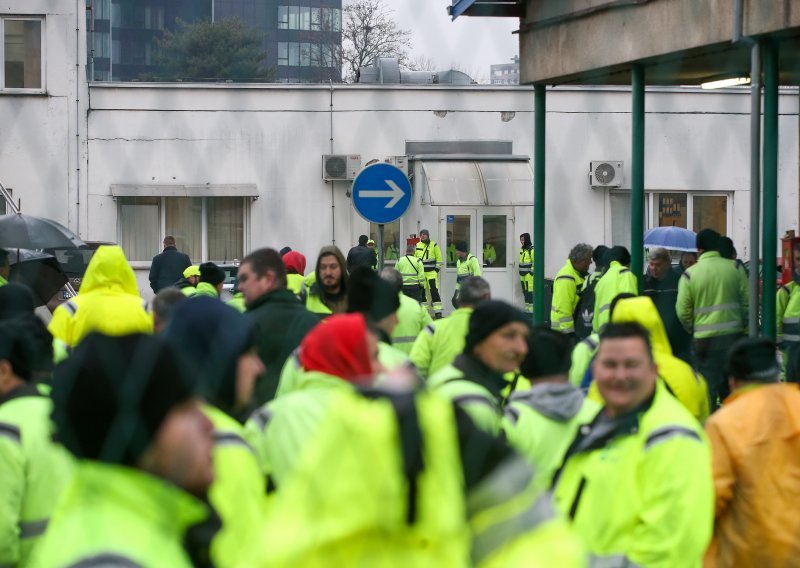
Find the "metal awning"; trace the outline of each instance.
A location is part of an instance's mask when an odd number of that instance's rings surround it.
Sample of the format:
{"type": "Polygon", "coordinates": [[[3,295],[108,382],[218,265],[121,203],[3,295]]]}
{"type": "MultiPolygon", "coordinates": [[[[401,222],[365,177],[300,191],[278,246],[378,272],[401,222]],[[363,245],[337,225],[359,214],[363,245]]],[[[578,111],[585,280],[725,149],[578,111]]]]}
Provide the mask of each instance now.
{"type": "Polygon", "coordinates": [[[111,193],[112,197],[246,197],[257,198],[259,194],[256,184],[203,184],[199,185],[157,184],[111,184],[111,193]]]}
{"type": "Polygon", "coordinates": [[[525,6],[523,0],[452,0],[452,6],[448,6],[448,12],[453,20],[462,15],[470,16],[491,17],[511,17],[522,18],[525,14],[525,6]]]}
{"type": "Polygon", "coordinates": [[[421,162],[423,174],[421,200],[423,204],[454,206],[498,206],[533,205],[533,177],[529,160],[423,160],[421,162]]]}

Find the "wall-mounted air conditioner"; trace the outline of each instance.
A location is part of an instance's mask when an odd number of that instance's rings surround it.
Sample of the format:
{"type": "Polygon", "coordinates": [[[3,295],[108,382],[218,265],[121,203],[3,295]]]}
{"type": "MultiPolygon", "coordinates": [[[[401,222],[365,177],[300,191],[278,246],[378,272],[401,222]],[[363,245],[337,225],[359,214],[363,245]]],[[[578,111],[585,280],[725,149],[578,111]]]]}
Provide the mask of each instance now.
{"type": "Polygon", "coordinates": [[[387,163],[395,166],[404,172],[405,175],[408,176],[408,156],[387,156],[384,161],[387,163]]]}
{"type": "Polygon", "coordinates": [[[361,155],[322,155],[322,178],[326,181],[353,180],[358,174],[361,168],[361,155]]]}
{"type": "Polygon", "coordinates": [[[622,186],[624,182],[624,162],[620,161],[607,161],[594,161],[590,162],[590,166],[589,179],[591,187],[601,187],[618,188],[622,186]]]}

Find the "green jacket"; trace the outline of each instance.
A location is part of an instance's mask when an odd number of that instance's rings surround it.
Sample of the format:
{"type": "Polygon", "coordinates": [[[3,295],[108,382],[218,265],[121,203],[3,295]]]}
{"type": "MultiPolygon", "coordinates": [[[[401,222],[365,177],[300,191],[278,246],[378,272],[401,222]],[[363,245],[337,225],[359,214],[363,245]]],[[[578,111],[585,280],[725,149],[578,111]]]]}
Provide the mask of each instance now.
{"type": "Polygon", "coordinates": [[[247,441],[247,437],[243,426],[218,408],[204,404],[203,411],[214,426],[214,445],[212,453],[215,477],[208,494],[210,502],[222,520],[222,529],[216,534],[211,546],[211,558],[216,566],[233,565],[255,536],[254,532],[262,521],[266,500],[265,484],[260,465],[254,450],[247,441]]]}
{"type": "MultiPolygon", "coordinates": [[[[340,391],[353,391],[353,386],[341,378],[318,372],[305,372],[298,370],[296,376],[295,388],[254,411],[245,424],[246,436],[256,453],[263,473],[268,476],[270,483],[276,487],[281,487],[290,477],[296,466],[298,460],[309,443],[317,437],[320,423],[328,411],[331,397],[340,391]]],[[[285,365],[292,365],[295,359],[293,356],[285,365]]]]}
{"type": "Polygon", "coordinates": [[[658,382],[653,398],[634,413],[610,421],[601,411],[591,424],[581,428],[567,453],[564,465],[556,475],[555,488],[556,505],[571,519],[573,527],[593,556],[605,562],[604,566],[640,566],[650,568],[699,568],[712,534],[714,514],[714,491],[711,470],[711,453],[705,434],[696,419],[658,382]]]}
{"type": "Polygon", "coordinates": [[[397,312],[398,323],[391,335],[392,345],[396,348],[410,355],[414,343],[419,335],[432,320],[427,310],[416,301],[402,293],[400,295],[400,307],[397,312]]]}
{"type": "Polygon", "coordinates": [[[457,263],[457,277],[456,289],[459,289],[461,281],[470,276],[481,276],[481,266],[479,260],[474,255],[468,254],[465,260],[461,261],[460,257],[457,263]]]}
{"type": "Polygon", "coordinates": [[[275,395],[284,362],[299,345],[305,336],[319,321],[318,317],[306,310],[292,292],[287,289],[279,289],[267,293],[256,299],[248,308],[246,314],[254,323],[257,333],[258,353],[266,368],[265,372],[257,381],[255,392],[255,401],[259,406],[272,399],[275,395]]]}
{"type": "Polygon", "coordinates": [[[492,266],[495,261],[496,261],[497,257],[496,249],[490,244],[486,244],[483,248],[483,262],[488,266],[492,266]]]}
{"type": "Polygon", "coordinates": [[[502,374],[494,372],[477,359],[467,354],[461,354],[455,358],[452,364],[441,369],[428,378],[427,388],[450,400],[465,411],[479,427],[491,434],[497,434],[500,430],[502,414],[502,407],[505,397],[503,392],[509,383],[502,374]]]}
{"type": "Polygon", "coordinates": [[[304,285],[305,276],[298,274],[291,273],[293,274],[287,274],[287,287],[291,292],[297,296],[300,295],[304,285]]]}
{"type": "Polygon", "coordinates": [[[53,442],[50,418],[52,403],[49,397],[42,396],[34,385],[26,385],[13,391],[0,402],[0,566],[25,565],[35,544],[39,541],[46,528],[55,505],[69,480],[73,465],[72,458],[64,448],[53,442]]]}
{"type": "Polygon", "coordinates": [[[235,309],[241,313],[243,313],[246,311],[246,307],[243,293],[237,292],[227,303],[227,305],[235,309]]]}
{"type": "Polygon", "coordinates": [[[503,429],[510,443],[536,469],[537,479],[545,489],[549,487],[554,473],[562,463],[565,454],[579,427],[592,421],[601,408],[599,404],[585,398],[579,389],[568,382],[535,384],[529,390],[513,392],[504,411],[503,429]]]}
{"type": "Polygon", "coordinates": [[[742,278],[735,264],[728,259],[723,259],[716,250],[702,253],[697,263],[685,271],[680,280],[676,308],[678,317],[685,329],[699,339],[741,333],[747,324],[748,318],[748,293],[746,280],[742,278]]]}
{"type": "Polygon", "coordinates": [[[450,364],[463,350],[473,308],[466,307],[457,309],[447,317],[436,321],[426,326],[424,331],[420,333],[411,348],[410,357],[412,362],[423,377],[429,377],[442,368],[450,364]]]}
{"type": "MultiPolygon", "coordinates": [[[[421,260],[423,264],[425,273],[434,271],[438,272],[442,265],[442,256],[440,246],[435,242],[431,240],[426,244],[421,241],[416,244],[415,256],[421,260]]],[[[429,273],[428,277],[433,277],[429,273]]]]}
{"type": "Polygon", "coordinates": [[[519,253],[519,262],[518,269],[520,278],[524,279],[530,276],[532,279],[532,275],[534,256],[534,252],[532,247],[530,248],[522,248],[519,253]]]}
{"type": "Polygon", "coordinates": [[[401,275],[403,279],[403,286],[424,286],[425,279],[422,261],[417,257],[409,255],[404,255],[398,259],[395,268],[401,275]]]}
{"type": "Polygon", "coordinates": [[[510,566],[534,557],[540,566],[580,567],[579,547],[549,507],[548,497],[530,490],[530,469],[522,460],[499,449],[500,443],[456,418],[453,407],[446,400],[426,392],[366,397],[353,391],[337,391],[314,439],[298,462],[291,478],[280,487],[247,566],[320,568],[331,566],[401,568],[452,568],[510,566]],[[462,437],[472,452],[472,460],[463,459],[462,437]],[[497,459],[490,463],[487,454],[497,459]]]}
{"type": "Polygon", "coordinates": [[[575,328],[573,316],[579,301],[578,292],[584,284],[584,278],[572,265],[571,261],[567,260],[566,264],[559,270],[553,282],[553,294],[551,308],[551,328],[563,333],[575,333],[575,328]]]}
{"type": "Polygon", "coordinates": [[[216,287],[207,282],[199,282],[196,287],[196,291],[194,296],[206,296],[214,298],[219,298],[219,294],[216,287]]]}
{"type": "Polygon", "coordinates": [[[776,294],[776,314],[777,340],[785,347],[791,345],[800,345],[800,283],[793,281],[779,288],[776,294]]]}
{"type": "Polygon", "coordinates": [[[183,294],[188,297],[192,297],[196,295],[197,293],[197,288],[194,286],[190,285],[180,289],[183,294]]]}
{"type": "Polygon", "coordinates": [[[209,508],[199,500],[166,481],[135,469],[86,460],[78,463],[73,477],[56,509],[44,538],[34,551],[30,565],[45,568],[73,567],[81,565],[102,566],[140,566],[150,568],[189,568],[193,565],[182,544],[187,528],[205,520],[209,514],[209,508]]]}
{"type": "Polygon", "coordinates": [[[599,334],[593,333],[576,344],[571,355],[571,364],[569,372],[569,377],[570,383],[577,387],[581,386],[585,375],[597,351],[599,344],[599,334]]]}
{"type": "Polygon", "coordinates": [[[612,261],[607,269],[597,284],[595,290],[595,303],[593,323],[593,332],[600,333],[610,319],[610,310],[611,304],[616,296],[622,293],[627,293],[638,295],[638,282],[635,275],[626,267],[622,265],[617,261],[612,261]]]}

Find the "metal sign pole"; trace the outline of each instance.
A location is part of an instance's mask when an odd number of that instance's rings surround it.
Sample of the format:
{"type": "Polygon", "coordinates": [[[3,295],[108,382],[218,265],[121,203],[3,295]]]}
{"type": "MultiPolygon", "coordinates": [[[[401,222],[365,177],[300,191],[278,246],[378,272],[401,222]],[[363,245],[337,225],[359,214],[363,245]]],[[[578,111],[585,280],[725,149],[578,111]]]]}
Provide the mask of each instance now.
{"type": "Polygon", "coordinates": [[[378,248],[378,271],[381,272],[384,267],[384,231],[385,225],[381,223],[382,224],[378,224],[378,240],[377,244],[378,248]]]}

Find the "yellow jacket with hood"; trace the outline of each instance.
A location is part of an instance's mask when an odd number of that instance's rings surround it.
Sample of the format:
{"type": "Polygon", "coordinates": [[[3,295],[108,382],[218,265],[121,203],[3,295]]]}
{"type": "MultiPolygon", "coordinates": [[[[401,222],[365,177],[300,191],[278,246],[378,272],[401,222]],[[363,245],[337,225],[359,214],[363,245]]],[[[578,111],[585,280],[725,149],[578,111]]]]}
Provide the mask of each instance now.
{"type": "Polygon", "coordinates": [[[55,345],[72,349],[88,334],[95,331],[114,336],[119,336],[132,333],[153,333],[153,320],[146,310],[146,303],[139,295],[134,272],[126,260],[123,250],[118,246],[100,246],[94,254],[86,270],[78,295],[58,307],[55,311],[48,328],[53,336],[55,345]]]}
{"type": "MultiPolygon", "coordinates": [[[[706,381],[702,376],[694,371],[690,365],[673,355],[663,323],[651,298],[643,296],[629,298],[619,301],[614,309],[611,320],[615,323],[636,322],[649,332],[655,362],[658,368],[658,374],[669,391],[691,412],[693,416],[702,422],[709,416],[709,408],[706,381]]],[[[596,385],[592,383],[590,398],[601,401],[596,385]]]]}

